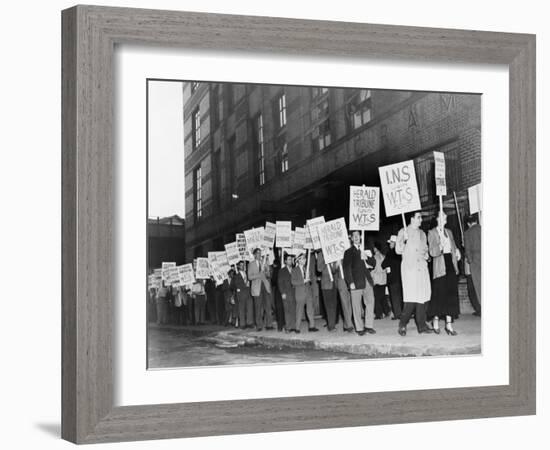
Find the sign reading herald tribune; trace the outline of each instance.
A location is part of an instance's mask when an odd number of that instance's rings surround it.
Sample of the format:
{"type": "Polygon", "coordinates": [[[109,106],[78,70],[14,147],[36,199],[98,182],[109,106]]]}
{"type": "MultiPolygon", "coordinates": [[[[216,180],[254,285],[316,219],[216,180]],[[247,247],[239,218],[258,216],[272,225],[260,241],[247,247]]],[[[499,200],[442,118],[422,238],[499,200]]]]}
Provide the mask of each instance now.
{"type": "Polygon", "coordinates": [[[379,187],[357,186],[350,186],[349,221],[350,230],[379,231],[379,187]]]}

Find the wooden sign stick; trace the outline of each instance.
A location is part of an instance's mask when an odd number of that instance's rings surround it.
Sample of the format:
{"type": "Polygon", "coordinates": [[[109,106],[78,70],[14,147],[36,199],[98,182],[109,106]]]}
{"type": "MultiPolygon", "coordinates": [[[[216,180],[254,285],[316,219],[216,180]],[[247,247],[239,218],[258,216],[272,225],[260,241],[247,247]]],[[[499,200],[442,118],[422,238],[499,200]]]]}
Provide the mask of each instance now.
{"type": "Polygon", "coordinates": [[[311,281],[309,280],[310,272],[310,249],[307,249],[306,256],[307,254],[307,260],[306,273],[307,273],[306,277],[306,281],[311,281]]]}

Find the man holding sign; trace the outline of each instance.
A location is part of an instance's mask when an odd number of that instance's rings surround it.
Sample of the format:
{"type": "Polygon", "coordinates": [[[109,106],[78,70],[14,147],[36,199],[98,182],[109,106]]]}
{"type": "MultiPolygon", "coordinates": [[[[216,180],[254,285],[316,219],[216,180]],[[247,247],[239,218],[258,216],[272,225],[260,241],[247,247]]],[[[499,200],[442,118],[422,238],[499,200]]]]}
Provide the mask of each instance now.
{"type": "Polygon", "coordinates": [[[406,328],[412,314],[414,311],[418,333],[430,333],[434,332],[426,326],[426,316],[425,303],[431,300],[431,286],[427,263],[429,257],[426,233],[420,228],[422,221],[422,214],[418,211],[411,213],[409,226],[400,230],[397,237],[396,248],[396,253],[402,256],[401,268],[404,308],[401,315],[398,332],[401,336],[406,336],[406,328]]]}
{"type": "Polygon", "coordinates": [[[370,271],[368,267],[373,268],[376,262],[372,256],[362,259],[363,252],[361,240],[361,232],[355,229],[352,233],[352,241],[353,245],[345,251],[343,261],[344,278],[350,290],[354,322],[357,333],[362,336],[366,333],[373,334],[377,332],[374,329],[374,306],[375,302],[373,288],[373,280],[370,271]],[[362,302],[365,306],[364,323],[362,323],[362,302]]]}

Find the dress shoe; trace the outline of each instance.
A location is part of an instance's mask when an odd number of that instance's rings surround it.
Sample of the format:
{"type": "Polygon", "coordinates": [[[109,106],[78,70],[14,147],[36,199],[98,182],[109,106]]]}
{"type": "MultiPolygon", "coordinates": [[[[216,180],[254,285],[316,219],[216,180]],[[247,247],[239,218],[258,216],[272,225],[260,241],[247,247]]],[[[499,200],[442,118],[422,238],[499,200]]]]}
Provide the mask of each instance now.
{"type": "Polygon", "coordinates": [[[376,334],[376,330],[372,328],[365,328],[365,332],[369,334],[376,334]]]}
{"type": "Polygon", "coordinates": [[[440,328],[433,328],[433,332],[436,334],[440,334],[440,328]]]}
{"type": "Polygon", "coordinates": [[[315,332],[319,331],[317,328],[313,327],[312,328],[308,328],[308,331],[311,332],[315,332]]]}
{"type": "Polygon", "coordinates": [[[447,335],[456,336],[459,334],[454,330],[449,329],[446,325],[445,330],[447,334],[447,335]]]}
{"type": "Polygon", "coordinates": [[[359,331],[356,333],[360,336],[362,336],[366,334],[366,330],[365,329],[360,331],[359,331]]]}
{"type": "Polygon", "coordinates": [[[429,328],[425,328],[417,331],[419,332],[417,333],[422,334],[430,334],[434,333],[434,329],[429,328]]]}
{"type": "Polygon", "coordinates": [[[268,331],[273,330],[274,330],[274,327],[270,326],[272,327],[266,327],[266,330],[270,330],[268,331]]]}
{"type": "Polygon", "coordinates": [[[353,332],[354,330],[354,328],[352,327],[348,327],[350,328],[344,328],[343,331],[348,332],[353,332]]]}
{"type": "Polygon", "coordinates": [[[404,327],[399,327],[398,330],[399,335],[402,336],[406,336],[406,328],[404,327]]]}
{"type": "Polygon", "coordinates": [[[259,327],[255,330],[259,331],[263,331],[263,328],[261,327],[259,327]]]}
{"type": "Polygon", "coordinates": [[[297,334],[300,334],[301,332],[301,331],[296,329],[293,331],[297,334]]]}

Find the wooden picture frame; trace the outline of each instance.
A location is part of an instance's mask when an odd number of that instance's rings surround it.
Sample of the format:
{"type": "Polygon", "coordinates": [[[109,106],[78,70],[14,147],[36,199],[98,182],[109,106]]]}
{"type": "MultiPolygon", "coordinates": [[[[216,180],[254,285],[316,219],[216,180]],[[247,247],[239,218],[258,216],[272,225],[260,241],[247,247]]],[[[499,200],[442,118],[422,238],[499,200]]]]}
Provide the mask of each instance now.
{"type": "Polygon", "coordinates": [[[248,433],[534,414],[535,410],[535,105],[535,39],[534,35],[352,23],[87,6],[76,6],[62,12],[62,235],[62,437],[76,443],[87,443],[248,433]],[[113,51],[116,43],[146,44],[199,49],[258,51],[267,54],[307,54],[331,57],[373,57],[441,62],[504,64],[509,67],[510,123],[509,247],[510,251],[509,306],[509,385],[495,386],[246,400],[113,407],[113,303],[114,299],[113,226],[114,197],[113,80],[113,51]]]}

